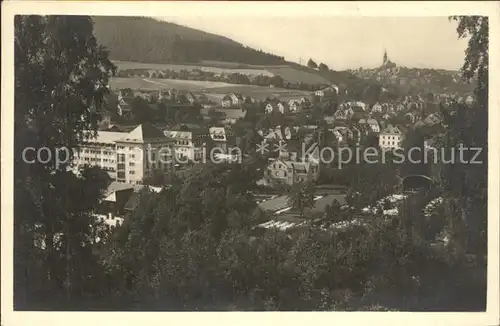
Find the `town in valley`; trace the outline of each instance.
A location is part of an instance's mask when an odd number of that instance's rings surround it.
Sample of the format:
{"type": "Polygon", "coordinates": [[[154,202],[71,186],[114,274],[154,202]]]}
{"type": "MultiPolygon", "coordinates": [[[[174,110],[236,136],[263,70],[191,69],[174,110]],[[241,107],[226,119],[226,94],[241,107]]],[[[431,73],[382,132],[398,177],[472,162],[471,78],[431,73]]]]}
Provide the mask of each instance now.
{"type": "Polygon", "coordinates": [[[406,67],[391,56],[391,49],[380,44],[377,65],[336,70],[316,58],[312,48],[309,58],[292,63],[281,56],[246,47],[227,38],[159,20],[144,17],[16,16],[16,113],[15,230],[15,303],[20,310],[257,310],[484,311],[486,306],[486,236],[487,150],[459,153],[459,148],[485,148],[487,144],[488,109],[487,92],[488,19],[484,17],[457,17],[446,22],[462,37],[465,21],[478,27],[470,32],[487,42],[470,43],[463,62],[477,61],[454,70],[406,67]],[[36,162],[38,147],[57,148],[70,147],[71,159],[60,167],[49,159],[36,162]],[[93,26],[93,35],[75,35],[103,46],[89,52],[70,39],[69,34],[87,33],[71,26],[93,26]],[[100,73],[81,75],[71,61],[77,51],[92,57],[83,63],[100,73]],[[86,79],[100,86],[99,93],[86,86],[86,79]],[[29,39],[39,32],[41,43],[29,39]],[[30,79],[31,74],[39,74],[42,79],[30,79]]]}

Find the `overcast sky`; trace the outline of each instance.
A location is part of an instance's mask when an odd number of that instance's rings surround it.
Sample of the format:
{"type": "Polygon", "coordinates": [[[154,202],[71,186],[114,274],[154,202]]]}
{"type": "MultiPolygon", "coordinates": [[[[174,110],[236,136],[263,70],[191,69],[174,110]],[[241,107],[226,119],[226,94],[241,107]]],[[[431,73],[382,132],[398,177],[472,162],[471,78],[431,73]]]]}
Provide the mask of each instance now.
{"type": "Polygon", "coordinates": [[[338,70],[363,67],[374,67],[381,65],[384,48],[386,48],[390,59],[401,66],[427,68],[459,69],[463,61],[467,40],[459,40],[456,31],[456,22],[450,22],[447,17],[383,17],[310,17],[298,18],[268,17],[256,18],[243,16],[237,17],[196,17],[190,16],[164,17],[160,19],[228,37],[245,45],[282,56],[287,60],[298,62],[301,57],[304,64],[311,56],[317,63],[323,62],[333,69],[338,70]]]}

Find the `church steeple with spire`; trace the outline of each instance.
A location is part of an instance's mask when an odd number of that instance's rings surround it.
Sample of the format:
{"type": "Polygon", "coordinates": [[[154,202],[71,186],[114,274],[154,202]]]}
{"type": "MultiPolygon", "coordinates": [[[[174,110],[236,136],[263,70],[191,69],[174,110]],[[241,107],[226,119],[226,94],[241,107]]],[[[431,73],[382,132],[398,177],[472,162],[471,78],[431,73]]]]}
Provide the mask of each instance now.
{"type": "Polygon", "coordinates": [[[385,69],[389,68],[393,68],[396,67],[396,64],[391,61],[388,57],[387,51],[388,50],[384,49],[383,62],[381,66],[381,67],[385,69]]]}

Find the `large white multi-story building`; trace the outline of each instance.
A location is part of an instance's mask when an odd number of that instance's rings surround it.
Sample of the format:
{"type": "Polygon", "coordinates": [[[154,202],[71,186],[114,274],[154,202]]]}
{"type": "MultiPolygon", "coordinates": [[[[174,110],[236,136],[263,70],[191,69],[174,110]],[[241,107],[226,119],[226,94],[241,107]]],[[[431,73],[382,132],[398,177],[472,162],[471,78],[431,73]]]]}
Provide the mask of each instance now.
{"type": "Polygon", "coordinates": [[[172,140],[168,139],[162,131],[150,124],[141,124],[130,132],[116,132],[98,131],[97,137],[81,145],[74,158],[74,166],[77,171],[85,165],[98,166],[109,172],[111,178],[119,182],[135,184],[141,184],[144,178],[156,172],[166,171],[173,163],[172,156],[173,152],[172,140]]]}
{"type": "Polygon", "coordinates": [[[74,157],[74,161],[75,169],[78,170],[85,165],[94,166],[98,166],[109,173],[109,174],[112,179],[116,179],[116,162],[117,158],[116,145],[116,141],[124,137],[128,133],[120,132],[98,131],[96,138],[88,140],[88,141],[80,146],[74,157]]]}

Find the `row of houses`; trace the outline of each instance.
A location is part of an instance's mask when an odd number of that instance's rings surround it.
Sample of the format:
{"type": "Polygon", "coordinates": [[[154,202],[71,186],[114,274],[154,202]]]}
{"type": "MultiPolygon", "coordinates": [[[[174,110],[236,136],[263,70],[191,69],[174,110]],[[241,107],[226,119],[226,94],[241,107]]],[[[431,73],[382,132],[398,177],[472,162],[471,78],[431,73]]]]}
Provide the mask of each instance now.
{"type": "Polygon", "coordinates": [[[172,146],[176,162],[187,163],[191,161],[195,162],[199,162],[208,155],[213,148],[217,148],[220,150],[220,154],[227,154],[231,147],[236,146],[238,141],[234,134],[230,129],[223,127],[216,127],[202,128],[198,127],[190,130],[185,130],[165,129],[164,133],[167,138],[172,140],[172,146]]]}
{"type": "MultiPolygon", "coordinates": [[[[361,101],[347,101],[339,104],[334,114],[333,118],[339,120],[346,120],[350,119],[357,114],[363,116],[370,117],[374,115],[382,116],[386,120],[395,115],[403,113],[407,113],[410,120],[414,123],[417,116],[423,111],[427,103],[419,96],[411,97],[406,95],[402,101],[386,102],[377,102],[371,106],[361,101]]],[[[276,112],[283,114],[292,114],[298,112],[306,107],[309,107],[310,103],[309,99],[303,97],[298,99],[291,99],[287,101],[282,101],[278,99],[273,99],[266,104],[265,113],[270,114],[276,112]]],[[[472,106],[474,102],[474,97],[470,95],[465,97],[451,98],[453,97],[446,98],[442,101],[445,105],[456,101],[467,105],[472,106]]]]}
{"type": "Polygon", "coordinates": [[[195,94],[191,92],[175,91],[176,90],[162,91],[138,90],[133,91],[129,89],[117,91],[119,93],[110,93],[105,95],[104,100],[104,109],[102,113],[109,115],[115,115],[127,119],[132,120],[134,116],[134,110],[133,106],[137,104],[136,99],[139,98],[145,100],[147,104],[155,111],[162,109],[165,111],[158,113],[166,116],[169,110],[175,109],[186,110],[196,110],[209,102],[208,98],[203,94],[195,94]]]}
{"type": "MultiPolygon", "coordinates": [[[[312,152],[308,146],[307,157],[301,157],[305,153],[301,150],[294,151],[289,146],[281,148],[277,158],[270,158],[267,166],[265,169],[263,179],[259,181],[259,185],[268,186],[291,186],[297,183],[301,183],[307,180],[314,181],[318,181],[320,174],[321,164],[318,145],[312,152]]],[[[379,147],[383,149],[392,150],[400,148],[405,137],[405,133],[401,127],[389,125],[379,133],[379,147]]],[[[333,133],[338,141],[341,142],[361,136],[361,132],[356,126],[348,127],[342,127],[338,126],[328,131],[333,133]]],[[[285,139],[286,144],[290,144],[290,140],[285,139]]]]}
{"type": "MultiPolygon", "coordinates": [[[[327,139],[336,139],[336,143],[341,146],[349,144],[360,144],[364,142],[365,137],[372,136],[378,137],[379,141],[379,146],[385,148],[399,148],[406,133],[411,129],[416,129],[426,127],[431,127],[442,124],[443,120],[440,113],[432,113],[422,118],[408,113],[405,114],[406,120],[397,119],[394,123],[389,119],[362,118],[358,120],[339,120],[335,119],[329,120],[325,116],[326,124],[322,126],[321,132],[331,133],[334,137],[327,137],[327,139]],[[397,125],[399,132],[390,127],[397,125]]],[[[296,138],[299,133],[305,134],[305,141],[315,132],[319,130],[319,124],[314,125],[294,126],[276,126],[272,128],[257,130],[257,132],[265,141],[287,141],[296,138]]]]}
{"type": "Polygon", "coordinates": [[[150,102],[159,102],[174,101],[180,103],[185,103],[194,104],[196,103],[205,104],[209,102],[208,98],[205,94],[201,93],[196,93],[188,91],[174,89],[154,90],[143,90],[139,89],[135,90],[127,89],[122,89],[118,91],[118,100],[124,99],[125,100],[129,100],[137,97],[141,98],[150,102]]]}
{"type": "MultiPolygon", "coordinates": [[[[99,130],[96,137],[80,144],[75,152],[73,166],[73,172],[77,174],[85,166],[97,166],[108,172],[112,181],[96,213],[96,217],[111,227],[116,227],[123,223],[126,214],[134,210],[138,197],[138,192],[146,187],[153,191],[159,192],[162,188],[143,185],[145,179],[156,174],[166,174],[177,169],[178,165],[192,161],[201,161],[208,151],[216,147],[219,149],[217,159],[229,160],[228,155],[224,154],[231,145],[235,143],[235,138],[229,129],[221,127],[199,128],[193,126],[189,129],[185,126],[179,126],[166,129],[147,123],[132,127],[122,126],[114,126],[111,130],[99,130]]],[[[230,155],[232,159],[234,155],[230,155]]]]}
{"type": "Polygon", "coordinates": [[[306,97],[302,97],[298,99],[291,99],[287,101],[283,101],[278,99],[274,99],[266,103],[265,108],[265,114],[278,113],[285,114],[290,113],[294,113],[298,112],[306,105],[310,104],[310,101],[306,97]]]}
{"type": "MultiPolygon", "coordinates": [[[[324,120],[328,122],[365,118],[370,118],[377,117],[386,120],[390,120],[398,115],[404,114],[410,123],[415,123],[420,117],[423,111],[424,101],[418,96],[413,97],[405,97],[402,102],[380,103],[378,102],[370,106],[363,102],[359,101],[349,101],[339,104],[332,116],[325,116],[324,120]]],[[[253,99],[246,97],[238,93],[226,94],[222,100],[220,106],[212,105],[207,105],[199,110],[204,119],[213,119],[213,114],[218,115],[218,121],[225,125],[235,124],[239,119],[243,119],[248,109],[255,110],[255,107],[244,106],[245,104],[256,103],[253,99]]],[[[286,99],[269,99],[263,106],[264,114],[280,113],[281,114],[294,114],[312,106],[309,97],[294,97],[286,99]]],[[[130,115],[131,111],[130,98],[126,98],[122,94],[119,98],[118,108],[117,110],[119,115],[130,115]]],[[[195,95],[191,93],[186,93],[192,95],[192,101],[184,103],[176,103],[169,105],[169,111],[172,105],[181,110],[188,110],[192,109],[191,103],[193,103],[195,95]]],[[[470,98],[467,103],[472,103],[470,98]]],[[[336,88],[331,88],[336,92],[336,88]]],[[[169,94],[169,99],[173,94],[169,94]]]]}
{"type": "Polygon", "coordinates": [[[246,96],[244,96],[240,93],[229,93],[231,94],[227,94],[222,98],[221,103],[222,108],[239,107],[244,104],[250,104],[254,103],[254,99],[250,97],[246,96]]]}
{"type": "MultiPolygon", "coordinates": [[[[299,111],[300,107],[306,104],[310,104],[313,96],[320,98],[338,95],[340,91],[338,85],[332,85],[322,89],[318,90],[306,96],[300,96],[289,99],[274,99],[266,103],[266,113],[279,112],[283,113],[288,112],[295,112],[299,111]]],[[[248,104],[255,103],[255,99],[245,96],[240,93],[235,93],[233,92],[224,96],[221,101],[221,105],[223,108],[238,107],[243,104],[248,104]]]]}
{"type": "MultiPolygon", "coordinates": [[[[226,143],[236,145],[236,138],[229,127],[217,127],[203,128],[197,125],[190,126],[189,130],[180,126],[172,127],[166,125],[160,127],[166,138],[172,141],[171,145],[179,161],[195,161],[200,159],[203,155],[201,148],[208,138],[220,148],[227,149],[226,143]]],[[[384,139],[382,135],[392,121],[384,119],[365,118],[347,121],[335,118],[330,120],[325,116],[327,131],[333,134],[338,144],[345,144],[353,140],[357,143],[361,143],[364,137],[370,135],[377,135],[380,139],[380,146],[391,145],[399,146],[401,142],[398,135],[387,131],[392,138],[384,139]]],[[[306,139],[318,128],[318,124],[298,126],[278,126],[274,128],[255,130],[262,138],[268,141],[291,140],[299,131],[306,134],[306,139]]],[[[402,128],[409,129],[435,125],[442,123],[442,118],[439,113],[433,113],[415,122],[415,118],[411,113],[407,113],[408,119],[406,124],[397,123],[402,128]]],[[[97,142],[105,146],[111,146],[125,139],[122,128],[115,127],[99,132],[97,142]]],[[[113,170],[114,161],[112,157],[104,157],[101,165],[105,169],[113,170]]],[[[233,123],[244,116],[245,112],[241,110],[227,109],[220,109],[226,111],[239,113],[233,118],[233,123]]]]}
{"type": "Polygon", "coordinates": [[[192,161],[200,161],[216,151],[211,151],[217,147],[220,153],[226,153],[229,145],[235,144],[235,137],[230,131],[222,127],[198,128],[194,130],[168,129],[161,129],[148,123],[139,125],[133,128],[116,128],[106,131],[97,131],[97,137],[79,145],[74,157],[74,169],[77,173],[84,165],[98,166],[107,172],[114,181],[131,184],[143,184],[144,179],[156,173],[166,173],[176,163],[188,163],[192,161]]]}

